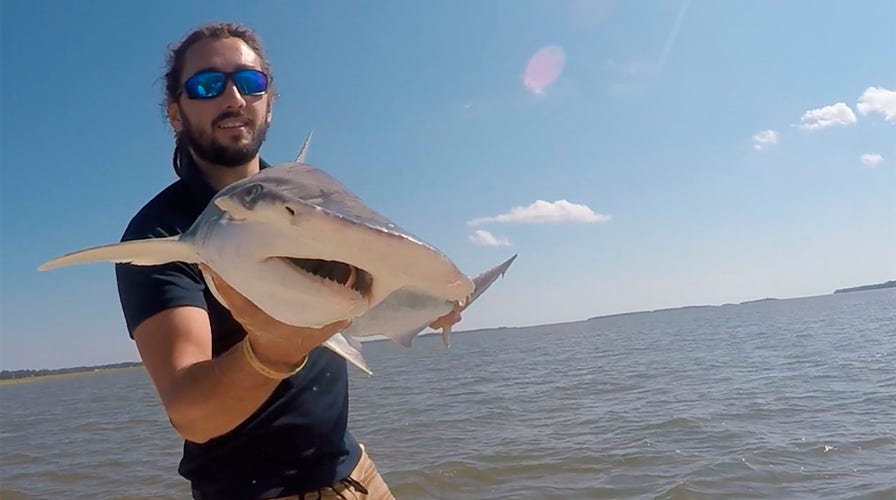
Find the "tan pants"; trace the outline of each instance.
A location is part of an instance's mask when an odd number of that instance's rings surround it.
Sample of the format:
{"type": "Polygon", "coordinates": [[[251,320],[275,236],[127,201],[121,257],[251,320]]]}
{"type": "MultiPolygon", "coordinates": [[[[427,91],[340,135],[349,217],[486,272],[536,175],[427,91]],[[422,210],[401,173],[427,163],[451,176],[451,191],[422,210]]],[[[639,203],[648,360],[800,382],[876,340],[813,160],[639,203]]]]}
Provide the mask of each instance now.
{"type": "Polygon", "coordinates": [[[396,500],[379,473],[367,452],[364,444],[360,444],[361,452],[360,460],[349,476],[350,480],[337,482],[336,484],[323,488],[319,491],[314,491],[301,495],[296,495],[285,497],[281,497],[276,500],[396,500]],[[367,493],[363,493],[363,489],[367,489],[367,493]]]}

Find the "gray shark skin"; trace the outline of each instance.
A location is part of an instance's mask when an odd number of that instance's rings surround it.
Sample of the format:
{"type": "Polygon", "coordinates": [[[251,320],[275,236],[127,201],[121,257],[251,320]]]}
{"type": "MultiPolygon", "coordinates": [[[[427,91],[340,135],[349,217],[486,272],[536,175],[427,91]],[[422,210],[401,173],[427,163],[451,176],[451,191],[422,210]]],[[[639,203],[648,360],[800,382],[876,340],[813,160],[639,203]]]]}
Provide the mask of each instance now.
{"type": "MultiPolygon", "coordinates": [[[[428,327],[433,320],[450,312],[454,306],[454,302],[442,299],[411,289],[398,289],[365,314],[356,318],[342,333],[356,337],[360,337],[380,335],[388,337],[400,345],[410,348],[414,338],[428,327]]],[[[475,287],[473,292],[462,304],[465,309],[498,279],[504,275],[518,255],[514,255],[503,263],[472,278],[475,287]]],[[[446,348],[450,346],[451,327],[444,327],[442,331],[442,341],[446,348]]]]}
{"type": "MultiPolygon", "coordinates": [[[[458,303],[467,307],[504,273],[517,256],[470,279],[443,253],[372,209],[341,183],[323,171],[302,162],[289,162],[268,168],[223,188],[212,200],[189,229],[179,236],[122,242],[78,250],[52,259],[38,268],[42,271],[66,266],[104,261],[148,266],[177,261],[206,265],[270,316],[288,325],[316,327],[351,318],[352,324],[323,343],[363,371],[372,373],[363,357],[358,337],[385,336],[408,348],[413,338],[458,303]]],[[[205,277],[212,294],[228,308],[209,277],[205,277]]],[[[443,329],[443,341],[447,347],[451,327],[443,329]]],[[[307,138],[297,158],[303,160],[308,143],[307,138]]]]}

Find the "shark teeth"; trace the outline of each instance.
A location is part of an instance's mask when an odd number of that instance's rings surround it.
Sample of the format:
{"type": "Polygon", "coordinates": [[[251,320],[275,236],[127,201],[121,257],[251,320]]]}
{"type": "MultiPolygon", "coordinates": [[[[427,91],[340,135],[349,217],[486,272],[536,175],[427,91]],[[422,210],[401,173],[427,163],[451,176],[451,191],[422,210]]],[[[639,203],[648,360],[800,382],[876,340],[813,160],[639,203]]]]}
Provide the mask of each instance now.
{"type": "Polygon", "coordinates": [[[343,285],[350,288],[354,288],[357,278],[357,268],[353,266],[350,266],[350,273],[346,281],[343,285]]]}
{"type": "Polygon", "coordinates": [[[298,268],[323,280],[329,281],[337,285],[348,288],[362,295],[369,294],[372,283],[372,277],[368,272],[346,263],[337,261],[332,261],[317,259],[311,259],[287,257],[282,257],[286,260],[298,268]]]}

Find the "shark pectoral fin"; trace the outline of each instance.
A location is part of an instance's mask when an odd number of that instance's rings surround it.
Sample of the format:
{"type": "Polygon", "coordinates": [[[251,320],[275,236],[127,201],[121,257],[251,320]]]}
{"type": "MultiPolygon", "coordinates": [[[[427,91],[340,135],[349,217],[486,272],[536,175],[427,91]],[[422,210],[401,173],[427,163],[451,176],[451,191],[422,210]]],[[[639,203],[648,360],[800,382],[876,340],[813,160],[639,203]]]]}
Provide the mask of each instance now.
{"type": "MultiPolygon", "coordinates": [[[[344,335],[341,332],[334,335],[322,344],[326,347],[335,352],[360,369],[369,375],[372,375],[372,373],[359,349],[355,347],[351,341],[344,335]]],[[[360,348],[360,341],[355,344],[360,348]]]]}
{"type": "Polygon", "coordinates": [[[411,348],[413,340],[417,337],[417,335],[425,329],[428,325],[424,325],[409,330],[387,335],[392,341],[401,346],[407,348],[411,348]]]}
{"type": "Polygon", "coordinates": [[[49,261],[37,268],[41,271],[73,265],[105,261],[109,262],[142,265],[155,265],[178,261],[193,263],[199,262],[199,258],[194,248],[191,244],[181,241],[178,236],[128,241],[89,248],[68,253],[49,261]]]}
{"type": "Polygon", "coordinates": [[[350,346],[360,352],[362,349],[362,343],[356,338],[350,335],[346,334],[343,329],[341,333],[342,336],[350,346]]]}

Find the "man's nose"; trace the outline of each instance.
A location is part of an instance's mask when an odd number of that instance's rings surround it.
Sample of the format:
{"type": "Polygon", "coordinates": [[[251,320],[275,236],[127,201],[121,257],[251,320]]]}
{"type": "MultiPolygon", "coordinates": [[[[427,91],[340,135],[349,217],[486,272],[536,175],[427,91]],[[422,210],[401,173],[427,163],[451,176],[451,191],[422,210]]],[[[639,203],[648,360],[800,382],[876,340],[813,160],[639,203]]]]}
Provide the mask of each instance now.
{"type": "Polygon", "coordinates": [[[242,108],[246,106],[246,101],[233,82],[227,81],[225,87],[220,98],[225,101],[226,107],[231,108],[242,108]]]}

